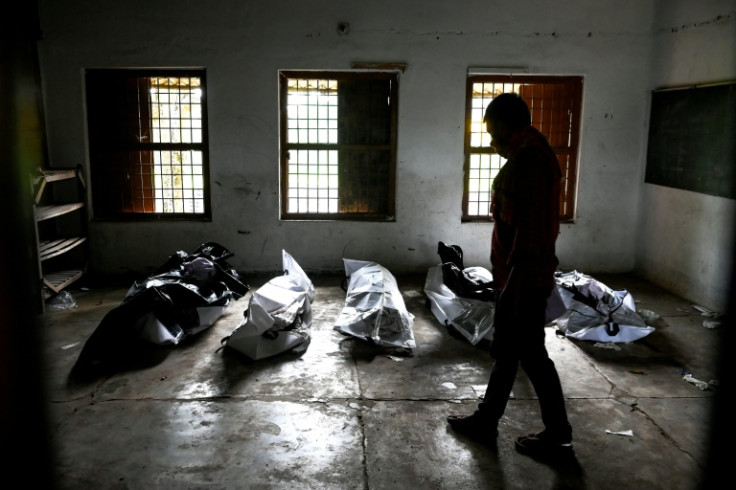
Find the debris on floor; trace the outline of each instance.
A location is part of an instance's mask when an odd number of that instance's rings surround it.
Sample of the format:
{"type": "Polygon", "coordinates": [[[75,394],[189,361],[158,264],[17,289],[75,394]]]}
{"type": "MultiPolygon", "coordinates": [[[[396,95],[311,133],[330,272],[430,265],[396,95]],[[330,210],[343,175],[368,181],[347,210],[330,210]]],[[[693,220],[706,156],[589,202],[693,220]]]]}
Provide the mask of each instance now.
{"type": "Polygon", "coordinates": [[[61,311],[65,310],[74,309],[78,306],[74,297],[70,292],[66,291],[62,291],[48,299],[45,303],[45,307],[47,311],[61,311]]]}
{"type": "Polygon", "coordinates": [[[702,325],[706,328],[711,329],[715,329],[721,327],[721,319],[722,315],[718,312],[710,310],[701,306],[696,305],[692,305],[693,308],[700,312],[701,316],[708,318],[710,320],[704,320],[702,325]]]}
{"type": "Polygon", "coordinates": [[[619,351],[622,348],[615,343],[613,342],[595,342],[593,345],[594,347],[604,349],[615,350],[619,351]]]}
{"type": "Polygon", "coordinates": [[[637,311],[647,325],[655,321],[660,318],[660,315],[653,311],[646,309],[638,309],[637,311]]]}
{"type": "Polygon", "coordinates": [[[707,382],[694,378],[692,374],[687,372],[683,375],[683,379],[689,383],[692,384],[702,391],[708,391],[713,387],[718,385],[718,381],[711,381],[707,382]]]}
{"type": "Polygon", "coordinates": [[[632,437],[634,435],[632,430],[617,431],[613,431],[606,429],[605,432],[607,434],[623,436],[632,437]]]}
{"type": "Polygon", "coordinates": [[[720,316],[720,314],[719,313],[697,305],[692,305],[692,307],[701,313],[701,316],[709,317],[710,318],[716,318],[720,316]]]}
{"type": "Polygon", "coordinates": [[[703,322],[703,326],[709,329],[715,329],[720,327],[721,326],[721,322],[719,321],[711,320],[707,320],[703,322]]]}

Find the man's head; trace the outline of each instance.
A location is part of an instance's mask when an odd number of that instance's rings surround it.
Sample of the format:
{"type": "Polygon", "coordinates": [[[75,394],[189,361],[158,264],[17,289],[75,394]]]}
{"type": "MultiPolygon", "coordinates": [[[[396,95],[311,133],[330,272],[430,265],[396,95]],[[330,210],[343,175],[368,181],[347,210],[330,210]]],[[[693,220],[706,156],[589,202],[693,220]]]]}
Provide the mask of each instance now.
{"type": "Polygon", "coordinates": [[[494,98],[487,107],[483,120],[486,125],[487,130],[492,138],[492,145],[500,155],[505,157],[509,140],[514,133],[530,125],[531,123],[531,118],[528,106],[522,98],[516,93],[504,93],[494,98]]]}

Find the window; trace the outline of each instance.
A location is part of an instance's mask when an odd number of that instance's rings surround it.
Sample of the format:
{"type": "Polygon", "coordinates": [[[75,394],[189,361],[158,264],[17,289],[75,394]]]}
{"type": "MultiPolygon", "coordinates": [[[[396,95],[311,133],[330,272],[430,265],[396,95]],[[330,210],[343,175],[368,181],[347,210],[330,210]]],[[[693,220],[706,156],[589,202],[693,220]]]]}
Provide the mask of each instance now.
{"type": "Polygon", "coordinates": [[[394,219],[397,116],[397,74],[392,72],[303,72],[281,71],[280,76],[280,111],[281,119],[280,142],[281,155],[280,172],[282,219],[354,220],[390,221],[394,219]]]}
{"type": "Polygon", "coordinates": [[[209,196],[205,82],[204,70],[149,70],[97,69],[86,71],[86,96],[89,140],[90,175],[93,212],[95,219],[127,220],[209,220],[211,216],[209,196]]]}
{"type": "Polygon", "coordinates": [[[505,92],[516,92],[527,102],[531,113],[532,125],[545,135],[558,158],[563,176],[560,199],[560,220],[572,220],[574,216],[575,190],[577,169],[577,155],[582,95],[582,77],[552,76],[470,75],[467,80],[466,104],[465,161],[465,182],[463,200],[463,221],[490,221],[491,184],[505,160],[490,148],[491,139],[482,121],[488,103],[496,96],[505,92]]]}

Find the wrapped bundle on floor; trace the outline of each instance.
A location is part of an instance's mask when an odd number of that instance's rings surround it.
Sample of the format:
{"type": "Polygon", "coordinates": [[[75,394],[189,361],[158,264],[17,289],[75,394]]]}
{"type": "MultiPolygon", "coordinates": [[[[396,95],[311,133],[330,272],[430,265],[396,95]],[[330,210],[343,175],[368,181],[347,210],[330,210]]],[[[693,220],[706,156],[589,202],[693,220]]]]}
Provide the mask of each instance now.
{"type": "Polygon", "coordinates": [[[223,339],[224,346],[240,353],[252,360],[258,360],[289,351],[296,353],[305,353],[311,340],[312,311],[311,306],[315,293],[312,282],[296,261],[286,251],[282,251],[283,275],[272,278],[252,294],[242,322],[231,335],[223,339]]]}
{"type": "Polygon", "coordinates": [[[366,340],[381,346],[414,349],[416,345],[413,330],[414,316],[408,312],[394,276],[384,267],[374,262],[348,259],[344,259],[345,270],[348,280],[345,305],[338,317],[334,328],[342,333],[366,340]]]}
{"type": "Polygon", "coordinates": [[[631,294],[625,289],[613,289],[590,276],[576,271],[556,274],[557,289],[567,309],[562,315],[554,320],[560,330],[569,338],[602,342],[632,342],[650,334],[655,328],[646,325],[645,321],[636,311],[635,303],[631,294]]]}
{"type": "Polygon", "coordinates": [[[85,344],[73,370],[73,376],[86,375],[99,368],[118,367],[136,363],[145,357],[143,351],[150,352],[149,346],[175,346],[212,326],[224,312],[231,300],[241,298],[249,291],[249,287],[226,260],[235,255],[220,244],[207,242],[191,253],[179,251],[173,254],[150,276],[143,280],[135,281],[126,294],[121,304],[107,313],[85,344]]]}

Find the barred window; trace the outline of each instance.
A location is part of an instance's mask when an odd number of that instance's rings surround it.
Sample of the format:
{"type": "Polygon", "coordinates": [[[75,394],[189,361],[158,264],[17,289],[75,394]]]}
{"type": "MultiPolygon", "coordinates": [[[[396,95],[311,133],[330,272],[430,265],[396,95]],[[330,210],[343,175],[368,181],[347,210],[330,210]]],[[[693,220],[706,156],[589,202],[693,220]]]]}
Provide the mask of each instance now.
{"type": "Polygon", "coordinates": [[[96,219],[207,220],[211,218],[209,196],[205,85],[204,70],[151,70],[95,69],[86,71],[86,94],[89,140],[90,172],[93,214],[96,219]]]}
{"type": "Polygon", "coordinates": [[[394,220],[397,101],[397,74],[388,72],[304,72],[282,71],[280,75],[281,153],[281,219],[356,220],[394,220]]]}
{"type": "Polygon", "coordinates": [[[517,92],[526,102],[530,109],[532,125],[546,136],[559,161],[563,177],[560,198],[560,219],[564,221],[574,219],[575,192],[577,169],[577,157],[582,97],[582,77],[566,76],[500,75],[472,75],[467,78],[466,102],[465,161],[463,205],[463,221],[490,221],[491,187],[493,181],[505,160],[491,148],[491,137],[487,132],[483,119],[487,106],[494,97],[506,92],[517,92]]]}

